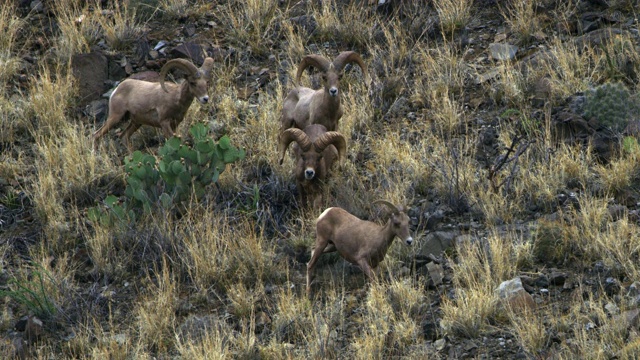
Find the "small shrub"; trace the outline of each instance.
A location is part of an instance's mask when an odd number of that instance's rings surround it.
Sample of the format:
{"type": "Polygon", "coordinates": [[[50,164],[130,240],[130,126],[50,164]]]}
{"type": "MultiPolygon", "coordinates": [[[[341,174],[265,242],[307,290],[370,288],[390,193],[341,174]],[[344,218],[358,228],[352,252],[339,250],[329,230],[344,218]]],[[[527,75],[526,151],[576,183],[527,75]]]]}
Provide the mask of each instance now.
{"type": "Polygon", "coordinates": [[[587,119],[594,119],[599,124],[607,127],[615,131],[622,131],[637,113],[640,109],[640,103],[636,97],[631,95],[628,89],[622,83],[606,83],[586,92],[583,114],[587,119]]]}

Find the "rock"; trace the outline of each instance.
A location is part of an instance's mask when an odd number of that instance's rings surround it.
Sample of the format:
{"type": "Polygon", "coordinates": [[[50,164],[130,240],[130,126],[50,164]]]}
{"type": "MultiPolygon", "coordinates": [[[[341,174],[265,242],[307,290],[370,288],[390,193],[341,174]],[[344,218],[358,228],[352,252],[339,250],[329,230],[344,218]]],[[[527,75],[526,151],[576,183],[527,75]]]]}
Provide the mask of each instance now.
{"type": "Polygon", "coordinates": [[[159,82],[160,76],[159,72],[148,70],[150,71],[145,71],[137,73],[134,74],[129,77],[130,79],[134,79],[146,81],[151,82],[159,82]]]}
{"type": "Polygon", "coordinates": [[[514,59],[518,49],[518,47],[514,45],[499,43],[493,43],[489,45],[489,49],[491,57],[496,60],[505,61],[513,60],[514,59]]]}
{"type": "Polygon", "coordinates": [[[515,278],[501,283],[495,291],[503,304],[514,310],[534,309],[536,306],[532,296],[524,290],[520,277],[515,278]]]}
{"type": "Polygon", "coordinates": [[[640,281],[636,281],[629,285],[629,286],[627,290],[627,295],[631,297],[634,297],[640,295],[640,281]]]}
{"type": "Polygon", "coordinates": [[[90,52],[92,53],[78,54],[74,55],[71,60],[71,71],[78,84],[78,105],[84,106],[90,103],[91,101],[100,99],[103,93],[108,90],[105,86],[108,76],[108,58],[101,52],[90,52]]]}
{"type": "Polygon", "coordinates": [[[620,309],[619,308],[615,303],[609,302],[604,306],[604,308],[607,313],[608,314],[612,316],[620,313],[620,309]]]}
{"type": "Polygon", "coordinates": [[[439,351],[443,351],[445,348],[447,344],[446,340],[443,338],[436,340],[434,344],[436,350],[439,351]]]}
{"type": "Polygon", "coordinates": [[[436,286],[442,285],[444,276],[444,270],[442,266],[431,262],[427,264],[427,268],[431,279],[433,281],[433,285],[436,286]]]}
{"type": "Polygon", "coordinates": [[[170,54],[175,57],[188,59],[198,66],[201,66],[204,61],[205,55],[201,45],[197,44],[193,42],[187,42],[177,46],[171,50],[170,54]]]}
{"type": "Polygon", "coordinates": [[[37,340],[44,334],[44,330],[43,323],[38,317],[34,316],[29,316],[26,323],[24,331],[24,336],[28,341],[33,342],[37,340]]]}
{"type": "Polygon", "coordinates": [[[637,328],[638,326],[640,315],[640,309],[633,309],[624,312],[614,317],[614,321],[616,322],[623,321],[626,323],[626,327],[629,328],[637,328]]]}
{"type": "Polygon", "coordinates": [[[549,276],[549,283],[553,285],[562,286],[563,286],[568,276],[566,273],[562,272],[554,271],[549,276]]]}
{"type": "Polygon", "coordinates": [[[459,235],[459,231],[438,231],[427,234],[425,241],[423,241],[421,246],[418,252],[419,255],[423,256],[427,256],[431,254],[437,257],[441,255],[444,251],[453,245],[455,238],[459,235]]]}
{"type": "Polygon", "coordinates": [[[305,32],[307,36],[311,35],[317,28],[317,22],[314,16],[308,15],[304,15],[295,17],[289,19],[289,21],[305,32]]]}
{"type": "Polygon", "coordinates": [[[605,47],[607,43],[611,41],[617,36],[622,34],[624,32],[620,29],[616,28],[605,28],[601,29],[595,30],[584,35],[577,37],[573,40],[579,52],[580,51],[587,46],[595,48],[605,47]]]}
{"type": "Polygon", "coordinates": [[[608,296],[612,296],[618,294],[621,288],[621,286],[618,280],[612,277],[607,277],[605,280],[604,289],[606,293],[608,296]]]}
{"type": "Polygon", "coordinates": [[[105,121],[108,113],[108,100],[104,99],[100,99],[92,101],[85,107],[84,111],[84,115],[90,118],[97,123],[101,123],[105,121]]]}

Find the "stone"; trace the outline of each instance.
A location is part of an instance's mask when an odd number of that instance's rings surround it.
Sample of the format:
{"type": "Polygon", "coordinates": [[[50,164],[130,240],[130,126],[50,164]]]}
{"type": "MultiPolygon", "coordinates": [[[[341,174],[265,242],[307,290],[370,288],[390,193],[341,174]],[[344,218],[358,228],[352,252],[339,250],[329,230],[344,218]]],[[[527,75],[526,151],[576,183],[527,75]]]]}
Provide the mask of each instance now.
{"type": "Polygon", "coordinates": [[[108,58],[101,52],[93,52],[89,53],[72,55],[71,64],[71,71],[78,84],[78,105],[85,106],[94,100],[98,100],[107,89],[104,84],[108,78],[108,58]]]}
{"type": "Polygon", "coordinates": [[[502,282],[495,291],[502,303],[513,310],[524,310],[528,309],[530,310],[535,308],[536,304],[532,296],[525,290],[519,277],[502,282]]]}
{"type": "Polygon", "coordinates": [[[44,330],[43,323],[38,317],[34,316],[29,316],[26,323],[24,331],[24,335],[26,339],[32,342],[37,340],[44,334],[44,330]]]}
{"type": "Polygon", "coordinates": [[[490,54],[493,59],[503,61],[509,61],[514,59],[518,49],[518,47],[514,45],[503,43],[491,43],[489,47],[490,54]]]}
{"type": "Polygon", "coordinates": [[[615,303],[609,302],[604,306],[606,313],[612,316],[615,315],[616,315],[620,313],[620,309],[619,308],[615,303]]]}
{"type": "Polygon", "coordinates": [[[199,67],[204,62],[205,54],[201,46],[193,42],[187,42],[177,46],[171,50],[170,54],[175,57],[188,59],[190,60],[199,67]]]}
{"type": "Polygon", "coordinates": [[[454,241],[459,234],[459,231],[438,231],[427,234],[425,241],[423,241],[418,254],[423,256],[427,256],[430,254],[437,257],[441,255],[445,250],[449,248],[453,245],[454,241]]]}
{"type": "Polygon", "coordinates": [[[444,270],[442,266],[431,262],[427,264],[427,268],[431,279],[432,279],[434,286],[437,286],[442,285],[444,276],[444,270]]]}

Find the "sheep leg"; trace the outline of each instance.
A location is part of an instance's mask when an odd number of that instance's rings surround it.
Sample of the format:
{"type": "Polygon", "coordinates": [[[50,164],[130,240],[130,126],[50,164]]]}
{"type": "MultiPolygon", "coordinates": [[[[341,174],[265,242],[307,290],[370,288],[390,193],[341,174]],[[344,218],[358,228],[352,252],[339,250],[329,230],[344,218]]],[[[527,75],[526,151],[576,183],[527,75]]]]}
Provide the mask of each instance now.
{"type": "Polygon", "coordinates": [[[375,274],[366,260],[367,259],[362,259],[357,261],[357,264],[365,274],[371,282],[375,279],[375,274]]]}
{"type": "Polygon", "coordinates": [[[174,134],[174,130],[173,130],[171,125],[170,122],[166,121],[161,123],[161,128],[163,132],[165,139],[166,140],[170,139],[174,134]]]}
{"type": "Polygon", "coordinates": [[[110,115],[102,126],[93,134],[94,148],[97,146],[96,141],[101,137],[105,135],[109,130],[120,122],[126,113],[127,112],[122,113],[110,108],[110,115]]]}
{"type": "Polygon", "coordinates": [[[131,121],[125,130],[121,133],[120,137],[123,141],[128,150],[131,151],[131,145],[130,138],[135,131],[139,129],[141,125],[132,121],[131,121]]]}
{"type": "Polygon", "coordinates": [[[329,245],[329,241],[322,238],[318,238],[315,249],[312,252],[312,256],[310,260],[307,265],[307,295],[310,296],[311,292],[311,283],[315,277],[314,273],[314,269],[315,265],[319,258],[324,252],[325,248],[329,245]]]}

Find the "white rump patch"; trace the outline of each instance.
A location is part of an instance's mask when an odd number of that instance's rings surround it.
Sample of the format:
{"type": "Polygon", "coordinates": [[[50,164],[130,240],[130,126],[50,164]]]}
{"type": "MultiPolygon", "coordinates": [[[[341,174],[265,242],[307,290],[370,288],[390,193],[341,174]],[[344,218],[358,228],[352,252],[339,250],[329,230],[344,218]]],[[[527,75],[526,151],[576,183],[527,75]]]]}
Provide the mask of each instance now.
{"type": "Polygon", "coordinates": [[[332,209],[334,208],[332,207],[330,208],[328,208],[325,210],[323,212],[318,218],[317,221],[319,221],[332,209]]]}

